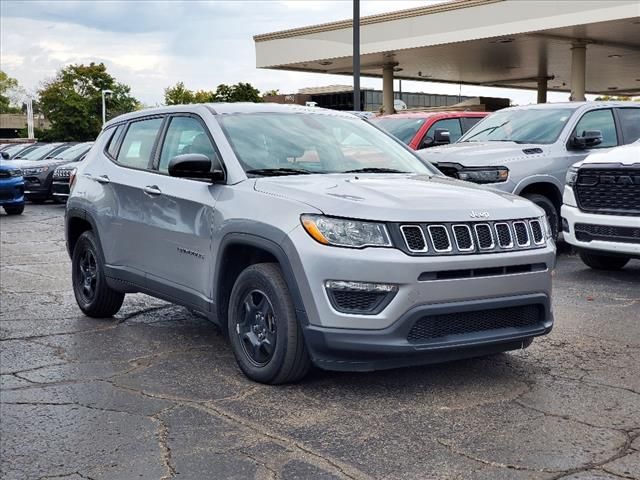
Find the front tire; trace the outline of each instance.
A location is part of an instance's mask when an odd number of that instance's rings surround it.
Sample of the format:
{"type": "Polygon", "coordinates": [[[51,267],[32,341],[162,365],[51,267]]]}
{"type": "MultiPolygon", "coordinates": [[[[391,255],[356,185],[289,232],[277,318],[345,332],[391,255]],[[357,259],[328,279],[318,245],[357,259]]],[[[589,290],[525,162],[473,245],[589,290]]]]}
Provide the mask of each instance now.
{"type": "Polygon", "coordinates": [[[311,364],[302,333],[296,317],[293,302],[280,268],[277,264],[263,263],[247,267],[238,277],[231,292],[227,325],[229,338],[234,355],[240,368],[247,377],[257,382],[269,384],[279,384],[296,382],[305,376],[311,364]]]}
{"type": "Polygon", "coordinates": [[[625,266],[629,262],[630,258],[592,253],[593,252],[580,251],[579,256],[584,263],[591,268],[598,270],[619,270],[625,266]]]}
{"type": "Polygon", "coordinates": [[[4,209],[7,215],[19,215],[23,213],[24,209],[24,204],[17,206],[4,206],[4,209]]]}
{"type": "Polygon", "coordinates": [[[560,213],[554,204],[547,196],[539,194],[524,194],[523,197],[533,202],[544,210],[550,225],[552,233],[552,237],[554,241],[557,241],[560,228],[560,213]]]}
{"type": "Polygon", "coordinates": [[[72,279],[74,294],[78,305],[85,315],[98,318],[110,317],[117,313],[122,305],[125,294],[109,287],[106,281],[103,256],[93,231],[88,230],[81,234],[74,247],[72,259],[72,279]]]}

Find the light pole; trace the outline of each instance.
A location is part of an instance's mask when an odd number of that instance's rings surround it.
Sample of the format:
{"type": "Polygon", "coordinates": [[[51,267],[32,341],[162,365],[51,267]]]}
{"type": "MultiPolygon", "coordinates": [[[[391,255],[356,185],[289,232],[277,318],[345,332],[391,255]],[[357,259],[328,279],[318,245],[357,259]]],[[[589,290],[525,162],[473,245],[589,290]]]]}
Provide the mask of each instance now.
{"type": "Polygon", "coordinates": [[[361,111],[360,86],[360,9],[359,0],[353,0],[353,79],[354,111],[361,111]]]}
{"type": "Polygon", "coordinates": [[[103,90],[101,91],[102,95],[102,124],[104,125],[106,122],[106,96],[110,96],[113,92],[112,91],[107,89],[108,90],[103,90]]]}

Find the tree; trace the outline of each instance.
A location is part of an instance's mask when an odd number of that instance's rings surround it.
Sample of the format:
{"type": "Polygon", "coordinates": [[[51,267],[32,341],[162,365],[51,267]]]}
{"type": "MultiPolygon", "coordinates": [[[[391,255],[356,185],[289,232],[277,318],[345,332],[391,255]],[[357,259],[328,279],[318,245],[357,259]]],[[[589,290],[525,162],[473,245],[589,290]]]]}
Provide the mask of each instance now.
{"type": "Polygon", "coordinates": [[[20,89],[19,85],[17,80],[8,76],[5,72],[0,70],[0,114],[9,113],[20,113],[22,109],[11,105],[11,93],[20,89]]]}
{"type": "Polygon", "coordinates": [[[279,91],[279,89],[273,89],[271,90],[265,91],[263,94],[263,98],[269,96],[276,96],[280,94],[279,91]]]}
{"type": "Polygon", "coordinates": [[[600,96],[595,99],[597,101],[628,101],[632,100],[632,98],[628,96],[617,96],[603,95],[605,96],[600,96]]]}
{"type": "Polygon", "coordinates": [[[54,79],[44,83],[39,92],[39,104],[42,111],[51,123],[50,137],[62,141],[86,141],[95,139],[102,127],[102,90],[111,90],[112,94],[107,99],[107,117],[112,118],[118,115],[136,110],[139,106],[139,102],[130,94],[130,87],[122,83],[117,82],[115,78],[108,73],[103,63],[96,64],[92,62],[88,65],[70,65],[60,70],[54,79]]]}
{"type": "Polygon", "coordinates": [[[172,86],[166,88],[164,92],[165,104],[172,105],[198,103],[225,102],[261,102],[262,98],[258,89],[254,88],[251,84],[241,82],[235,85],[230,85],[222,84],[218,85],[215,91],[202,90],[194,91],[187,89],[183,82],[179,82],[172,86]]]}

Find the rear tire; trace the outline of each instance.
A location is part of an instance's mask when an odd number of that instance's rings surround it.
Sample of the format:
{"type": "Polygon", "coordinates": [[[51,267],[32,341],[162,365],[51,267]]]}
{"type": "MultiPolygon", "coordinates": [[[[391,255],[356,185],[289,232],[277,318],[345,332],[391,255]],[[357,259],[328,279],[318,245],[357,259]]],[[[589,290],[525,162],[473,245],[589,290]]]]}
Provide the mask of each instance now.
{"type": "Polygon", "coordinates": [[[72,259],[72,280],[74,293],[78,305],[85,315],[98,318],[110,317],[117,313],[123,304],[125,294],[110,288],[106,281],[103,256],[93,231],[88,230],[81,234],[74,247],[72,259]]]}
{"type": "Polygon", "coordinates": [[[584,251],[580,251],[579,255],[582,261],[588,266],[593,269],[600,270],[619,270],[625,266],[629,262],[630,258],[624,257],[603,255],[584,251]]]}
{"type": "Polygon", "coordinates": [[[547,196],[539,194],[524,194],[523,197],[533,202],[544,210],[550,225],[552,233],[552,237],[554,241],[557,241],[560,228],[560,213],[552,201],[547,196]]]}
{"type": "Polygon", "coordinates": [[[19,215],[23,213],[24,209],[24,204],[17,206],[4,206],[4,209],[7,215],[19,215]]]}
{"type": "Polygon", "coordinates": [[[260,263],[248,267],[238,276],[230,296],[227,329],[233,353],[240,368],[247,377],[257,382],[268,384],[279,384],[296,382],[305,376],[311,364],[301,329],[297,320],[292,299],[279,266],[273,263],[260,263]]]}

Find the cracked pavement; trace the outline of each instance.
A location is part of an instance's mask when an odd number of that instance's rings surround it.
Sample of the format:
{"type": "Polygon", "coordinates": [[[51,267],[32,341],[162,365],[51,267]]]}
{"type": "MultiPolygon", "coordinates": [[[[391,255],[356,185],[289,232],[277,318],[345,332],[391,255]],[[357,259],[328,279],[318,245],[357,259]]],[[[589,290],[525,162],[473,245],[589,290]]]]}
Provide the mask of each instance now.
{"type": "Polygon", "coordinates": [[[70,263],[64,248],[63,205],[28,205],[22,217],[0,217],[1,302],[0,319],[0,477],[4,479],[200,479],[204,478],[313,479],[417,478],[422,479],[535,479],[592,480],[640,478],[640,261],[633,261],[622,272],[606,273],[588,270],[575,255],[561,254],[555,274],[555,327],[550,336],[536,340],[528,350],[440,365],[361,374],[315,371],[301,384],[273,387],[252,383],[239,372],[229,348],[215,326],[179,307],[141,295],[129,295],[116,318],[99,320],[84,317],[75,304],[70,285],[70,263]]]}

